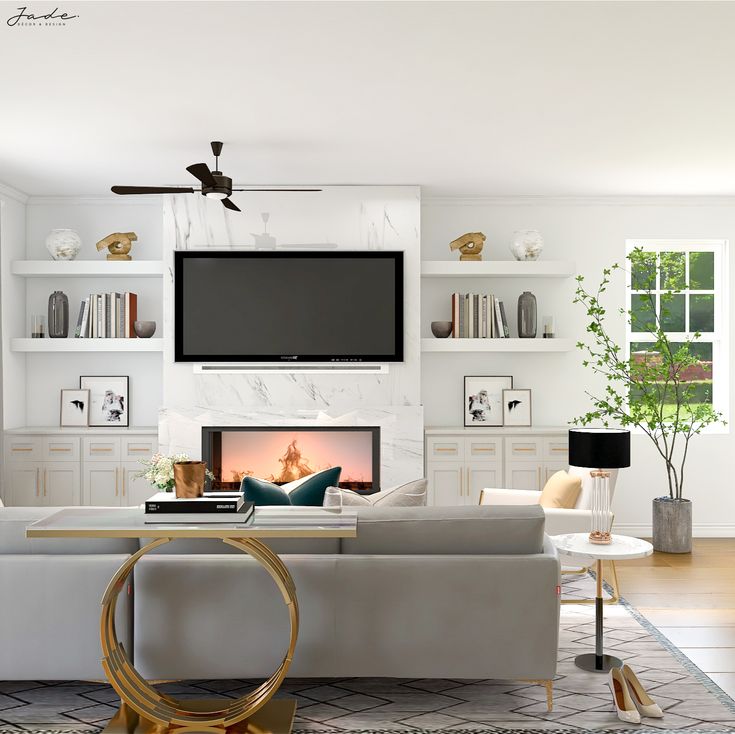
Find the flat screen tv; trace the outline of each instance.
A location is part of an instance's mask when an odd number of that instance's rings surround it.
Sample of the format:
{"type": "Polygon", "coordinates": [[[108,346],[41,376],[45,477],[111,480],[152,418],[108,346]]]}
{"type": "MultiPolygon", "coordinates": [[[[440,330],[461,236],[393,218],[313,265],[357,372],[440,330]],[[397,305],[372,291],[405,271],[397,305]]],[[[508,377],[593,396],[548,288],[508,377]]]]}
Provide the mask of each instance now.
{"type": "Polygon", "coordinates": [[[266,362],[289,363],[362,362],[403,362],[403,253],[394,251],[281,252],[178,251],[175,255],[175,361],[180,362],[266,362]]]}

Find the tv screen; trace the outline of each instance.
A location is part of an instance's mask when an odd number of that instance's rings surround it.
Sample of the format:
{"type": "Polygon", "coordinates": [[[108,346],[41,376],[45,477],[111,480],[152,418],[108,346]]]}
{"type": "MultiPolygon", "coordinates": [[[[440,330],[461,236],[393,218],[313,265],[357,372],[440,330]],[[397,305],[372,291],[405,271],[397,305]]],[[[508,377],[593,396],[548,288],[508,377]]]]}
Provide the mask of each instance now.
{"type": "Polygon", "coordinates": [[[177,362],[359,362],[367,361],[398,362],[403,361],[403,252],[267,252],[177,251],[175,255],[175,358],[177,362]]]}

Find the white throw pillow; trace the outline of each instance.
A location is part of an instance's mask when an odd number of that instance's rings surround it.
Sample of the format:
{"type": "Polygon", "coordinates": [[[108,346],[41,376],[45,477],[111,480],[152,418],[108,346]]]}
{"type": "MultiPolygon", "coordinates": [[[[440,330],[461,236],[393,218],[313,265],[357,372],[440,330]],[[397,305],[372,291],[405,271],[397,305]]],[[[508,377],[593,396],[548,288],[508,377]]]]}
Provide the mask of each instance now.
{"type": "Polygon", "coordinates": [[[427,479],[420,479],[379,492],[369,495],[361,495],[351,490],[341,489],[337,487],[330,487],[325,491],[323,507],[376,506],[387,507],[410,506],[425,506],[427,502],[427,479]]]}

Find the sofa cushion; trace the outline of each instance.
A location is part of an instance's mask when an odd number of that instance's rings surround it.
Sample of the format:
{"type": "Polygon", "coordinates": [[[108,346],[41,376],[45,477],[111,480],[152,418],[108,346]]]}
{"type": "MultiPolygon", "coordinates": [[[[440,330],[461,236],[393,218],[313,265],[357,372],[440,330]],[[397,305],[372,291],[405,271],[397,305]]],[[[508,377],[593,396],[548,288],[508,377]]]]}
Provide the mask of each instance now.
{"type": "Polygon", "coordinates": [[[549,478],[544,487],[539,498],[539,503],[542,507],[549,508],[574,509],[576,505],[581,488],[582,482],[581,477],[568,474],[566,471],[561,470],[556,472],[549,478]]]}
{"type": "Polygon", "coordinates": [[[545,520],[544,510],[539,505],[519,506],[477,506],[435,507],[357,508],[358,522],[357,537],[341,539],[342,554],[371,555],[467,555],[534,554],[542,552],[545,520]]]}
{"type": "Polygon", "coordinates": [[[5,507],[0,510],[0,555],[49,555],[102,554],[133,554],[138,548],[137,540],[124,538],[26,538],[25,532],[28,525],[45,518],[64,508],[40,507],[5,507]]]}
{"type": "Polygon", "coordinates": [[[325,491],[327,487],[338,484],[341,472],[341,467],[332,467],[280,486],[270,481],[247,476],[243,478],[241,487],[246,499],[252,502],[257,506],[289,505],[308,506],[322,506],[325,491]]]}
{"type": "Polygon", "coordinates": [[[427,479],[419,479],[378,492],[368,495],[362,495],[348,489],[342,489],[338,487],[328,487],[325,493],[323,507],[353,507],[362,506],[367,507],[374,506],[387,507],[410,506],[425,506],[427,502],[427,479]]]}

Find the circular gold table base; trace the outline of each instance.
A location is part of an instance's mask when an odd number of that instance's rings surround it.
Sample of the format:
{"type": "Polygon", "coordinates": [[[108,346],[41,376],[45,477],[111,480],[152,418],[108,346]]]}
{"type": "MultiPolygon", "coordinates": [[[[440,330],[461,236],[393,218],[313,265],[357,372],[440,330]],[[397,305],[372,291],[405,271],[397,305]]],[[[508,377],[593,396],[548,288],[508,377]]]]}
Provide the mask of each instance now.
{"type": "Polygon", "coordinates": [[[298,607],[294,583],[285,565],[265,544],[255,539],[222,539],[226,543],[251,555],[266,569],[280,590],[289,612],[290,636],[287,652],[277,670],[263,683],[254,690],[223,708],[219,700],[212,702],[211,707],[197,710],[187,709],[185,703],[158,692],[135,670],[116,635],[114,618],[117,599],[136,563],[141,557],[164,544],[170,542],[172,538],[159,538],[142,548],[126,560],[110,581],[102,600],[101,628],[102,664],[109,682],[123,701],[142,717],[161,724],[185,727],[196,727],[199,732],[205,727],[225,728],[246,719],[264,706],[279,688],[290,666],[298,633],[298,607]]]}

